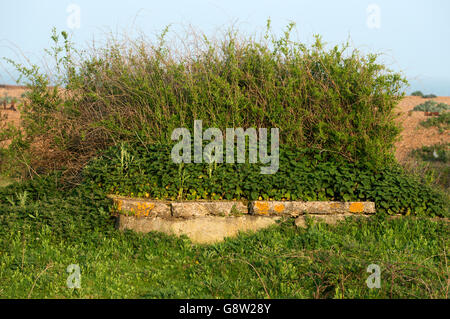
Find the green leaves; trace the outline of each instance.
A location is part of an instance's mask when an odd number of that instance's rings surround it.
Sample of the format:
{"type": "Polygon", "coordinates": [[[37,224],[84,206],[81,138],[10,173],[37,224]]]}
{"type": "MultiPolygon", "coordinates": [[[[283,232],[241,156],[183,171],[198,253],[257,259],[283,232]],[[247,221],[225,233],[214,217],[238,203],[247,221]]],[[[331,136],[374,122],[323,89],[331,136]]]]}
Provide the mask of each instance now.
{"type": "Polygon", "coordinates": [[[110,149],[101,157],[91,162],[85,170],[85,179],[95,181],[97,186],[106,192],[120,195],[171,200],[179,199],[186,200],[210,199],[217,200],[234,200],[245,199],[323,201],[327,200],[340,201],[374,201],[378,212],[385,212],[391,214],[401,214],[423,212],[431,216],[448,214],[445,198],[415,177],[406,175],[402,169],[396,166],[390,166],[377,170],[360,163],[352,163],[332,153],[308,149],[301,149],[282,147],[280,151],[280,166],[277,174],[267,175],[260,174],[260,164],[215,164],[213,171],[210,164],[174,164],[170,158],[171,147],[167,145],[155,145],[139,146],[124,145],[110,149]],[[125,173],[120,154],[125,153],[133,159],[125,173]]]}

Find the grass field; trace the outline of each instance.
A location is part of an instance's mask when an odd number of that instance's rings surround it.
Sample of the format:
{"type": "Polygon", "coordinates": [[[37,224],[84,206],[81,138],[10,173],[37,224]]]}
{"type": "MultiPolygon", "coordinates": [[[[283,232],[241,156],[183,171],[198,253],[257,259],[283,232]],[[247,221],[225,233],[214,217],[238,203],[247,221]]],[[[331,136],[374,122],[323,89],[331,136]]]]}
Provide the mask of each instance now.
{"type": "Polygon", "coordinates": [[[0,298],[387,298],[448,298],[449,281],[448,254],[449,227],[446,222],[409,218],[389,220],[379,216],[366,220],[348,220],[337,225],[312,224],[306,229],[299,229],[287,221],[255,234],[242,234],[238,237],[215,245],[194,245],[186,238],[176,238],[159,233],[139,234],[131,232],[120,232],[114,229],[114,222],[106,211],[102,202],[94,203],[87,199],[68,198],[20,205],[0,207],[0,298]],[[378,264],[381,270],[381,289],[369,289],[365,283],[369,275],[366,268],[371,264],[378,264]],[[67,288],[67,267],[72,264],[79,265],[81,272],[81,289],[67,288]]]}

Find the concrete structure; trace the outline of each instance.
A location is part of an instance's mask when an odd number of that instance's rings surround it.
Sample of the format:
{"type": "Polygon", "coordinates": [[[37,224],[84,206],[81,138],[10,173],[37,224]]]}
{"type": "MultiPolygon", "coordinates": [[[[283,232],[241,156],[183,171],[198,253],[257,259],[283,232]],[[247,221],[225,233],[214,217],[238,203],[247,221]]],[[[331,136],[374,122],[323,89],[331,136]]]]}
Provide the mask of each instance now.
{"type": "Polygon", "coordinates": [[[115,204],[117,215],[117,227],[121,230],[130,229],[139,232],[159,231],[179,236],[186,235],[195,243],[212,243],[223,240],[224,238],[237,235],[241,231],[256,231],[274,224],[281,218],[295,218],[295,224],[299,227],[306,227],[306,216],[332,224],[351,216],[368,216],[375,213],[375,206],[373,202],[325,202],[277,201],[254,201],[250,202],[236,201],[193,201],[175,202],[140,199],[115,196],[111,196],[115,204]]]}

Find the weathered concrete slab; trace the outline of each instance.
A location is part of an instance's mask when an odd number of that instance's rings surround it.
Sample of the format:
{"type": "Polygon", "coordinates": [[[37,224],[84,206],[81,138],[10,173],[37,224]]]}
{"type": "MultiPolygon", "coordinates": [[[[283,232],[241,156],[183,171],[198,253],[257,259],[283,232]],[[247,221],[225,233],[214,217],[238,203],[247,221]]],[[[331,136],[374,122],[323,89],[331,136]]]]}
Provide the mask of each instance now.
{"type": "Polygon", "coordinates": [[[188,201],[184,202],[172,202],[172,217],[178,217],[187,218],[211,215],[216,216],[236,216],[248,213],[248,207],[243,202],[239,201],[195,201],[191,202],[188,201]]]}
{"type": "Polygon", "coordinates": [[[289,201],[255,201],[248,204],[241,201],[196,201],[174,202],[132,198],[117,196],[110,196],[113,200],[120,215],[117,220],[119,229],[123,230],[128,229],[145,233],[152,231],[158,231],[178,236],[187,235],[194,243],[213,243],[236,235],[241,231],[256,231],[274,224],[276,220],[282,217],[296,217],[295,224],[299,227],[306,227],[305,214],[317,220],[321,220],[327,223],[333,224],[350,216],[366,216],[375,213],[375,205],[371,202],[311,202],[289,201]]]}
{"type": "Polygon", "coordinates": [[[119,230],[124,230],[128,229],[138,232],[147,233],[153,231],[157,231],[179,236],[186,235],[195,243],[214,243],[222,240],[227,237],[231,237],[236,236],[239,232],[250,231],[256,231],[265,228],[274,224],[279,217],[248,216],[231,217],[209,216],[205,216],[188,219],[178,218],[167,219],[158,217],[150,217],[138,218],[134,216],[130,216],[120,215],[117,222],[119,230]]]}
{"type": "Polygon", "coordinates": [[[130,198],[117,196],[109,196],[113,200],[116,205],[119,212],[124,212],[132,215],[138,217],[171,217],[171,202],[149,200],[143,199],[130,198]]]}
{"type": "Polygon", "coordinates": [[[371,214],[375,213],[375,204],[372,202],[342,202],[320,201],[312,201],[308,202],[296,201],[255,201],[250,203],[250,214],[268,216],[272,215],[279,216],[289,216],[294,217],[306,214],[339,214],[352,213],[371,214]]]}

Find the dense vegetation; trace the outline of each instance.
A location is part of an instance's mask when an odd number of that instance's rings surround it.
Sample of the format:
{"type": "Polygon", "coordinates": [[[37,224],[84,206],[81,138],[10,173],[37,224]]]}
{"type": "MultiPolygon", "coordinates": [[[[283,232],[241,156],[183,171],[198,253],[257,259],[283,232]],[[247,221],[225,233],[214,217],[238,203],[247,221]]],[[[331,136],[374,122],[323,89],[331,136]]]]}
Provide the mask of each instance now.
{"type": "Polygon", "coordinates": [[[226,298],[310,298],[448,298],[448,222],[419,218],[423,216],[448,216],[448,205],[445,197],[422,181],[406,173],[393,162],[393,144],[400,130],[394,122],[393,109],[402,96],[403,78],[376,62],[377,55],[364,56],[345,45],[326,50],[319,38],[311,48],[290,40],[291,24],[283,37],[277,39],[267,31],[262,40],[239,37],[233,30],[222,40],[196,38],[181,52],[167,45],[165,31],[156,44],[141,42],[122,43],[113,40],[102,49],[78,56],[64,32],[62,47],[57,34],[53,35],[56,78],[51,79],[34,66],[29,68],[15,64],[28,81],[29,90],[21,107],[22,129],[0,125],[0,142],[12,140],[7,149],[0,149],[1,173],[29,179],[0,189],[0,298],[97,298],[226,298]],[[180,199],[375,200],[379,215],[366,220],[347,220],[335,226],[309,222],[307,229],[296,228],[291,220],[254,234],[244,234],[216,245],[193,245],[186,237],[176,238],[158,233],[142,234],[116,231],[111,213],[112,201],[105,196],[110,193],[162,199],[180,199]],[[170,136],[174,128],[185,127],[192,130],[194,119],[201,119],[206,127],[279,127],[281,135],[280,166],[277,174],[261,175],[257,164],[174,164],[170,158],[170,136]],[[382,289],[368,289],[365,283],[369,264],[378,264],[382,271],[382,289]],[[71,263],[81,266],[82,289],[67,289],[67,269],[71,263]],[[397,213],[420,216],[391,219],[386,215],[397,213]]]}
{"type": "Polygon", "coordinates": [[[24,76],[31,89],[21,110],[24,131],[10,130],[3,137],[13,139],[4,165],[13,162],[15,166],[9,168],[23,174],[59,169],[79,171],[89,159],[97,155],[98,151],[121,142],[168,143],[173,129],[180,127],[192,129],[195,119],[202,120],[205,127],[216,127],[223,130],[228,127],[280,128],[280,145],[331,151],[356,161],[362,161],[378,167],[393,161],[393,144],[400,130],[394,121],[394,107],[403,96],[404,78],[380,65],[375,54],[364,55],[346,45],[326,49],[320,38],[310,47],[290,39],[291,24],[282,37],[274,37],[269,30],[260,40],[253,37],[243,38],[233,30],[220,40],[197,37],[182,43],[183,51],[178,50],[176,45],[167,45],[167,34],[163,33],[158,43],[112,41],[91,54],[83,53],[79,57],[63,31],[63,45],[58,42],[60,36],[55,33],[53,53],[56,63],[53,81],[57,84],[49,89],[50,79],[36,67],[29,68],[15,64],[24,76]]]}
{"type": "Polygon", "coordinates": [[[386,212],[390,214],[448,215],[446,198],[416,178],[408,175],[399,167],[393,165],[378,169],[374,169],[359,163],[353,163],[334,154],[306,149],[280,148],[280,166],[277,174],[260,175],[259,164],[193,164],[174,164],[170,158],[171,146],[122,145],[110,149],[101,157],[91,162],[85,171],[85,178],[112,194],[159,199],[184,200],[207,199],[290,200],[321,201],[326,200],[349,201],[374,201],[378,212],[386,212]]]}
{"type": "Polygon", "coordinates": [[[49,87],[50,79],[36,67],[28,68],[15,64],[29,82],[30,89],[21,108],[23,130],[9,127],[1,132],[2,139],[11,138],[12,142],[7,150],[2,150],[2,168],[16,174],[32,176],[57,170],[66,175],[73,173],[72,183],[93,183],[104,192],[159,199],[206,199],[345,200],[375,200],[379,212],[441,216],[449,214],[446,199],[416,178],[406,175],[393,161],[393,144],[400,130],[394,122],[393,108],[403,95],[402,90],[405,79],[376,62],[377,54],[364,56],[346,45],[326,50],[320,38],[309,48],[290,39],[291,24],[279,39],[270,33],[270,25],[262,39],[244,38],[231,31],[221,40],[193,39],[196,44],[180,53],[166,43],[166,29],[156,44],[137,41],[129,43],[113,41],[91,54],[81,54],[75,59],[77,53],[63,31],[63,45],[54,32],[55,86],[49,87]],[[174,165],[168,155],[172,129],[183,127],[192,128],[194,119],[202,119],[204,127],[280,128],[281,168],[272,176],[260,175],[258,164],[202,164],[174,165]],[[96,159],[106,149],[102,158],[96,159]]]}
{"type": "Polygon", "coordinates": [[[366,220],[348,220],[336,226],[310,223],[307,229],[298,229],[289,221],[254,234],[245,234],[215,245],[193,245],[186,237],[178,238],[160,233],[139,234],[132,232],[117,232],[108,211],[110,203],[100,194],[93,194],[87,187],[82,193],[66,195],[62,198],[49,198],[40,193],[21,204],[0,204],[0,298],[276,298],[448,298],[448,248],[449,228],[447,222],[408,218],[390,220],[380,216],[366,220]],[[66,270],[70,264],[78,264],[81,269],[81,289],[68,289],[66,282],[69,275],[66,270]],[[369,289],[365,283],[370,274],[366,270],[370,264],[378,264],[381,270],[381,289],[369,289]]]}

